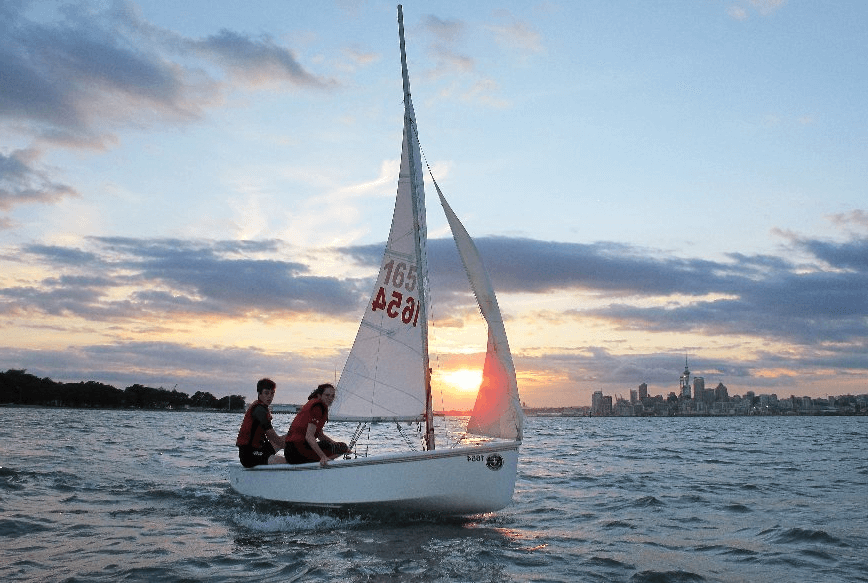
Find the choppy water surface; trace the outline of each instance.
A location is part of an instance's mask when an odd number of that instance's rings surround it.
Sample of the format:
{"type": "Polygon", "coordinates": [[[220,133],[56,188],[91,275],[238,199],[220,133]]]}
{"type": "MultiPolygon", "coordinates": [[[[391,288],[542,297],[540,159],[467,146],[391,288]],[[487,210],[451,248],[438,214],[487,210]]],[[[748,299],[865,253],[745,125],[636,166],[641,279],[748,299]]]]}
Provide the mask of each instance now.
{"type": "MultiPolygon", "coordinates": [[[[392,517],[300,512],[284,505],[241,498],[228,487],[227,464],[237,462],[233,442],[241,416],[225,414],[0,408],[0,581],[232,581],[606,581],[657,582],[720,581],[868,581],[868,418],[528,418],[514,505],[498,513],[468,518],[392,517]]],[[[330,424],[329,434],[347,438],[353,427],[330,424]]],[[[291,418],[278,415],[276,426],[284,428],[291,418]]]]}

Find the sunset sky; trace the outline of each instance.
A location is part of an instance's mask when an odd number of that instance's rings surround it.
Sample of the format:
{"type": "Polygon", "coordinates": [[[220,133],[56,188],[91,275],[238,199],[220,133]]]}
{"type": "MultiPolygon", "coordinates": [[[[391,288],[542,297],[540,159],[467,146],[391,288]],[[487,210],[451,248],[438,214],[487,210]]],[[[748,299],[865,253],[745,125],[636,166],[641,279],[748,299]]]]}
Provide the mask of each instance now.
{"type": "MultiPolygon", "coordinates": [[[[685,363],[711,387],[722,381],[731,392],[822,397],[868,391],[868,2],[774,0],[465,2],[404,1],[409,70],[422,148],[451,205],[477,241],[504,311],[523,401],[531,407],[589,405],[592,391],[624,396],[645,381],[652,395],[675,391],[685,363]]],[[[58,381],[96,380],[122,388],[134,384],[255,397],[255,380],[266,375],[278,382],[277,403],[301,403],[313,386],[339,374],[358,327],[389,228],[396,187],[403,111],[395,2],[232,1],[62,2],[7,0],[0,3],[0,370],[19,369],[58,381]]],[[[472,406],[473,367],[480,367],[486,339],[465,293],[448,293],[461,277],[431,185],[427,185],[431,265],[443,271],[447,288],[434,296],[432,340],[436,408],[472,406]]]]}

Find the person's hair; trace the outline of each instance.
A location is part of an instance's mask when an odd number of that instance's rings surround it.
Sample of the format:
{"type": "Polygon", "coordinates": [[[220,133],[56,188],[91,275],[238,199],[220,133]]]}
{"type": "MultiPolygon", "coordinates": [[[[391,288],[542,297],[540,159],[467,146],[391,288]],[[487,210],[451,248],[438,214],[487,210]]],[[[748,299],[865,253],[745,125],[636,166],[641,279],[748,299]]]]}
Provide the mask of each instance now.
{"type": "Polygon", "coordinates": [[[263,378],[258,381],[257,386],[257,393],[261,393],[264,390],[269,390],[273,391],[276,387],[276,383],[268,378],[263,378]]]}
{"type": "Polygon", "coordinates": [[[328,383],[321,384],[309,395],[308,400],[318,397],[321,397],[324,392],[327,388],[336,388],[332,384],[328,383]]]}

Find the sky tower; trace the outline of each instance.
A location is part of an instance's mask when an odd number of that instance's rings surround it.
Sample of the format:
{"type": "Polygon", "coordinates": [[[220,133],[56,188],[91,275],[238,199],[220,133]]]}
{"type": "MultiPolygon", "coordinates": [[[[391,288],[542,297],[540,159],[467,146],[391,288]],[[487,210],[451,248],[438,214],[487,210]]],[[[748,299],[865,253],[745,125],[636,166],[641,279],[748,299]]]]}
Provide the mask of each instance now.
{"type": "Polygon", "coordinates": [[[690,373],[687,362],[687,356],[685,356],[685,367],[683,372],[680,378],[680,389],[679,394],[680,398],[691,399],[690,377],[690,373]]]}

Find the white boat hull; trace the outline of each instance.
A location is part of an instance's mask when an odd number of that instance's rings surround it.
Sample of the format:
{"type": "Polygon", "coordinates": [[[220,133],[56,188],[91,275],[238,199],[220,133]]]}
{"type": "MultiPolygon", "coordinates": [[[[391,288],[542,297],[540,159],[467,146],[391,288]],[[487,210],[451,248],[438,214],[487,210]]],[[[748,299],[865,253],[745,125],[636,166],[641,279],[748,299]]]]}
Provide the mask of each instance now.
{"type": "Polygon", "coordinates": [[[265,465],[247,469],[239,465],[230,468],[231,487],[243,495],[305,506],[362,510],[412,512],[431,512],[443,514],[476,514],[502,509],[511,503],[514,490],[520,441],[441,450],[387,454],[363,458],[331,461],[328,468],[320,468],[318,463],[295,465],[265,465]]]}

